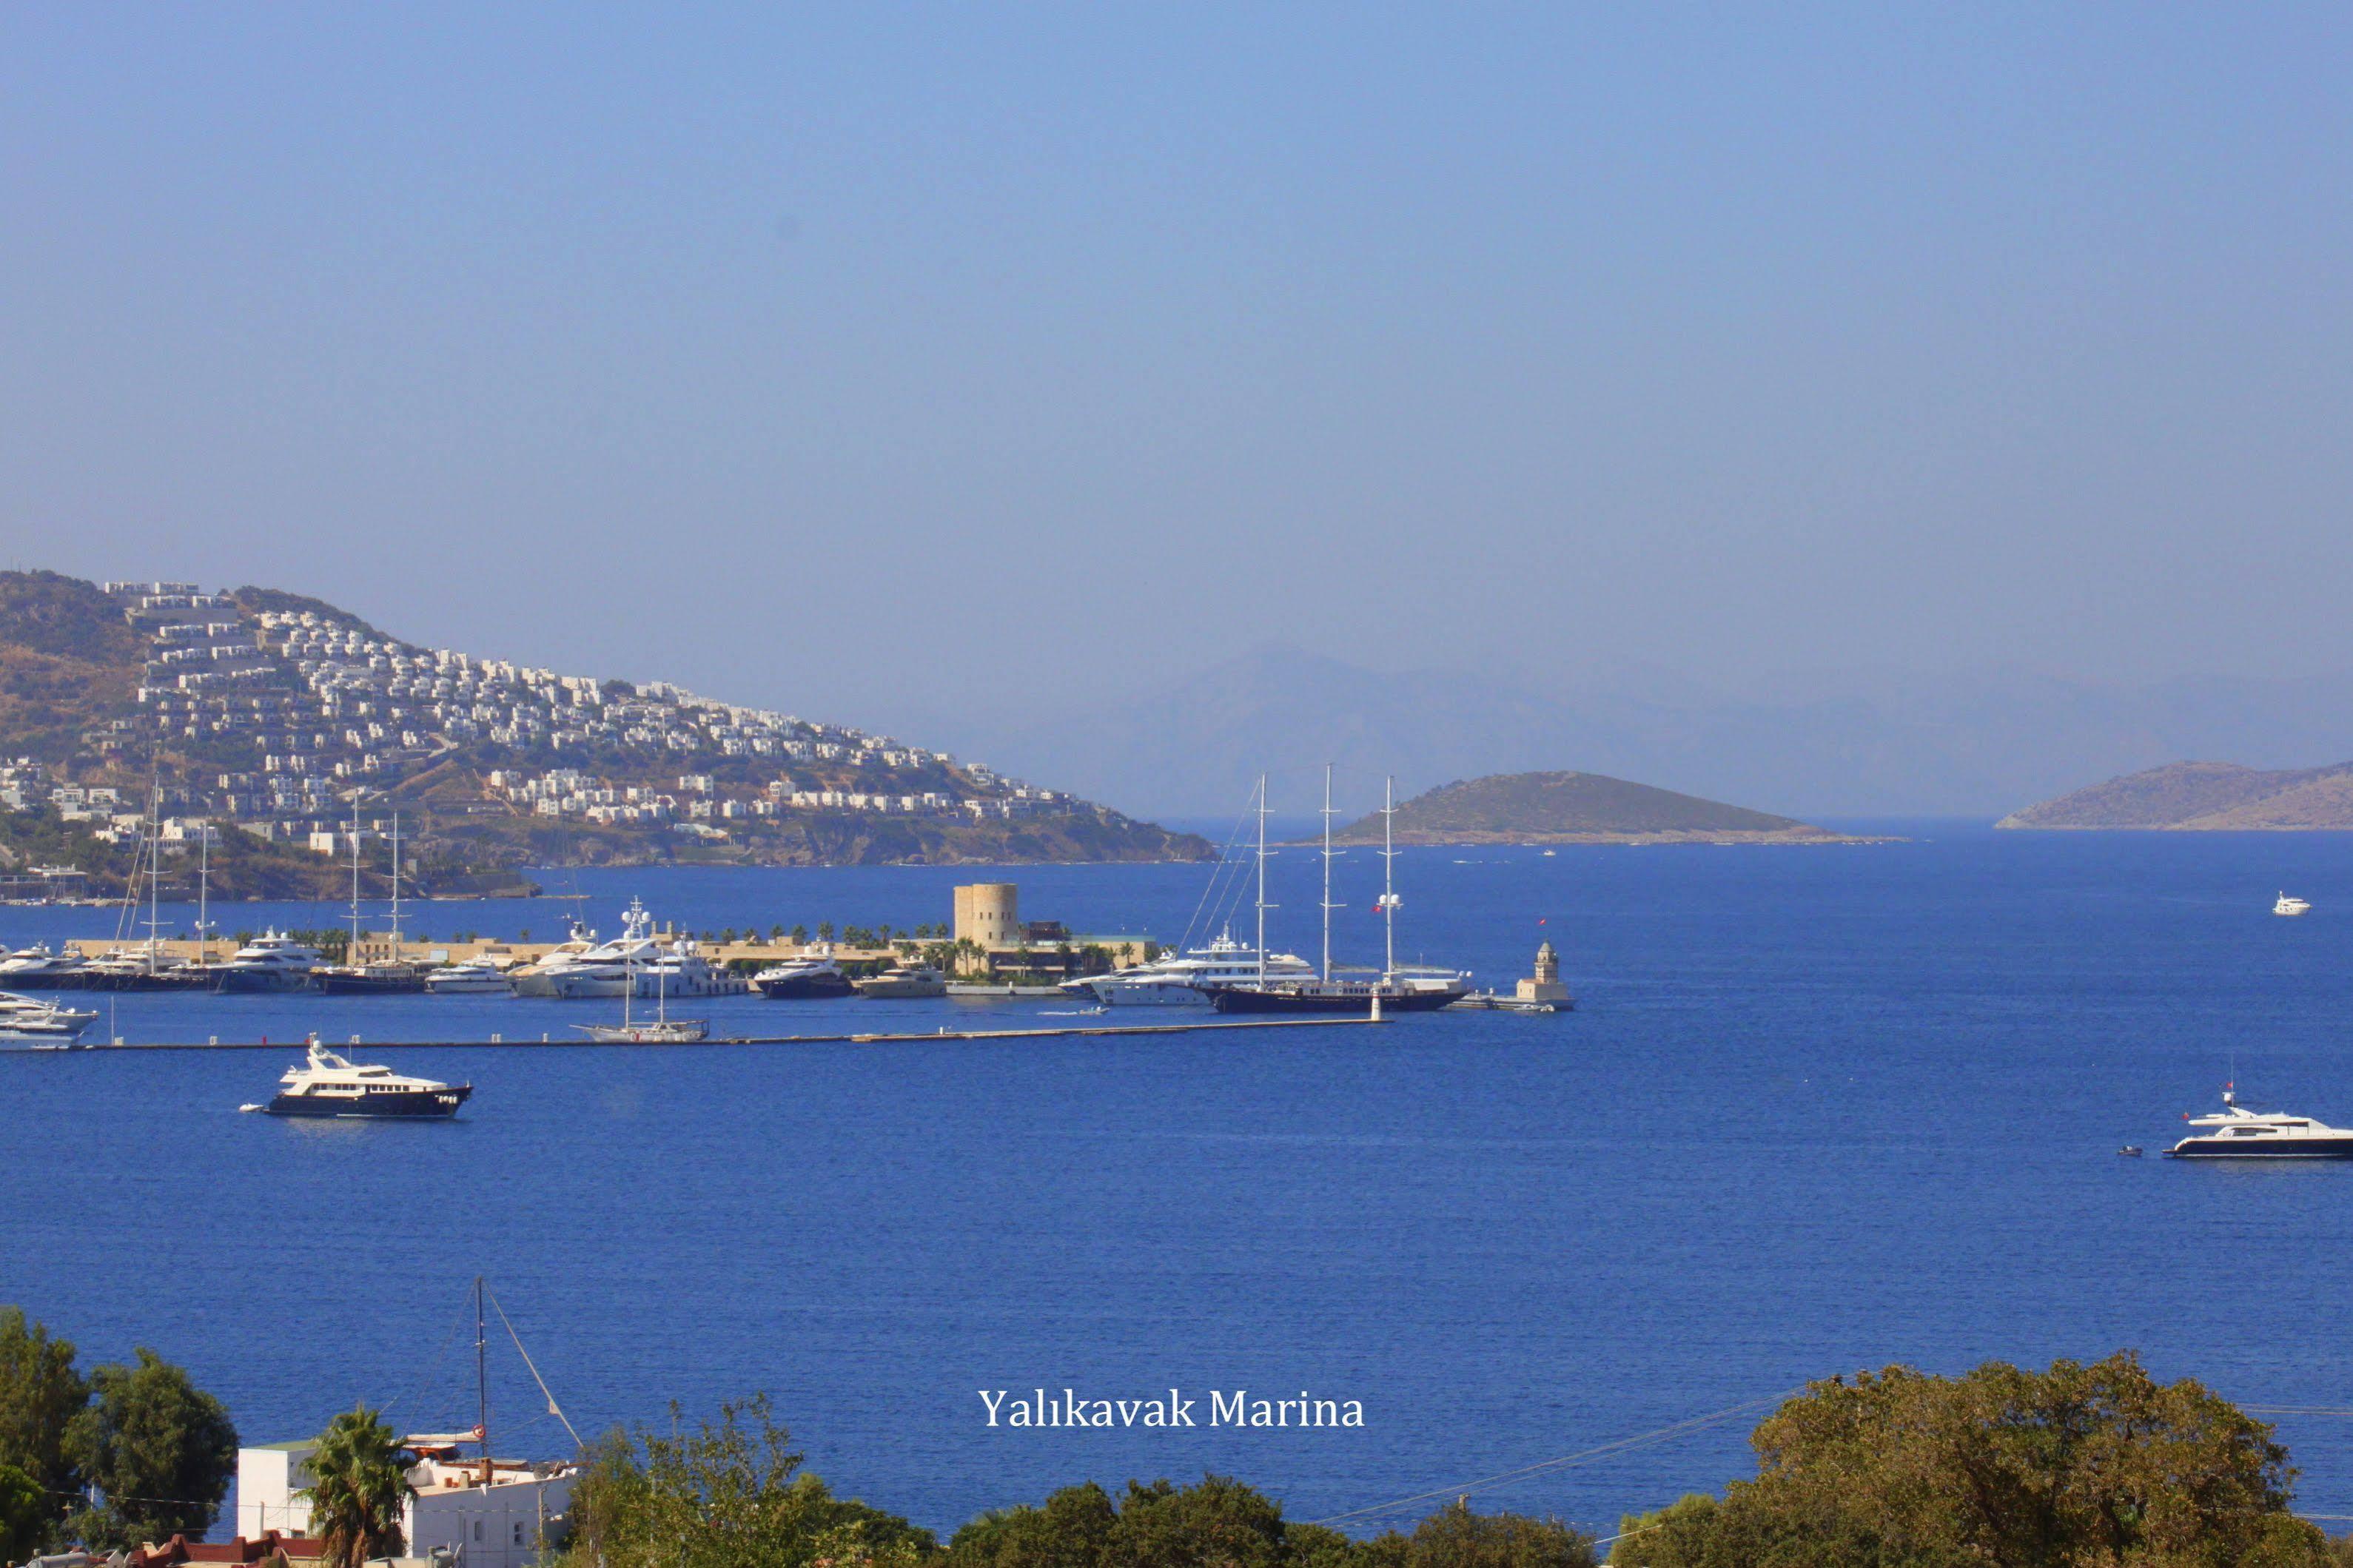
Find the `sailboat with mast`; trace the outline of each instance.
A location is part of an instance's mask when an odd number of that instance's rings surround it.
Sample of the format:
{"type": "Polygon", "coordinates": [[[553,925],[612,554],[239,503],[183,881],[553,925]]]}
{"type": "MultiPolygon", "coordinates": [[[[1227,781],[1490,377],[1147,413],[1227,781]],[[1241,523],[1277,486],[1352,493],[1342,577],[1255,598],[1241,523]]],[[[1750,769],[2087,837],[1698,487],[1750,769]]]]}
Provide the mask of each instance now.
{"type": "Polygon", "coordinates": [[[322,966],[314,972],[318,984],[325,994],[353,995],[420,994],[426,990],[426,969],[402,956],[404,942],[400,906],[401,865],[399,813],[392,813],[390,842],[390,957],[362,963],[361,857],[362,849],[357,798],[354,795],[352,830],[352,865],[351,937],[344,964],[322,966]]]}
{"type": "Polygon", "coordinates": [[[1384,782],[1383,891],[1377,905],[1385,921],[1385,963],[1381,971],[1335,965],[1332,956],[1331,914],[1337,906],[1332,896],[1332,768],[1325,767],[1323,820],[1322,964],[1317,973],[1306,976],[1271,974],[1265,969],[1265,898],[1266,816],[1265,779],[1261,775],[1259,807],[1258,863],[1259,972],[1253,976],[1205,987],[1219,1012],[1249,1014],[1332,1014],[1436,1011],[1468,993],[1470,977],[1466,972],[1397,963],[1394,918],[1403,900],[1394,889],[1393,779],[1384,782]]]}
{"type": "Polygon", "coordinates": [[[164,955],[161,946],[160,889],[162,834],[160,781],[151,783],[150,813],[141,827],[132,876],[127,879],[114,947],[88,963],[80,971],[79,989],[113,992],[187,991],[209,987],[212,978],[205,969],[164,955]],[[143,879],[147,897],[146,937],[142,945],[124,946],[126,936],[134,924],[139,888],[143,879]]]}
{"type": "Polygon", "coordinates": [[[598,1044],[692,1044],[706,1040],[709,1031],[708,1019],[669,1019],[666,1012],[667,971],[659,962],[655,963],[657,1013],[655,1021],[634,1021],[631,1016],[631,1005],[638,990],[636,951],[631,949],[624,958],[627,983],[622,991],[623,1015],[619,1025],[574,1026],[598,1044]]]}

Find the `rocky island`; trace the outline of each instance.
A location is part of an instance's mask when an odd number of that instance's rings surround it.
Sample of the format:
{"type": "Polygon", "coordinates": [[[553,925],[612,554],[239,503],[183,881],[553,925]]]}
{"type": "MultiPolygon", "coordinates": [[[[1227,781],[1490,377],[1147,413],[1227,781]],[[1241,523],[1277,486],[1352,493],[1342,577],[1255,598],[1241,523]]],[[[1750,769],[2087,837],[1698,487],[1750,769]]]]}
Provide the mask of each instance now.
{"type": "Polygon", "coordinates": [[[2192,831],[2301,831],[2353,830],[2353,763],[2308,769],[2264,771],[2226,762],[2179,762],[2116,778],[2013,812],[1995,824],[2000,829],[2117,829],[2192,831]]]}
{"type": "MultiPolygon", "coordinates": [[[[1791,844],[1853,843],[1862,841],[1787,817],[1602,775],[1577,772],[1534,772],[1457,781],[1417,795],[1397,806],[1394,826],[1395,842],[1410,845],[1639,843],[1791,844]]],[[[1335,843],[1379,844],[1383,837],[1382,815],[1375,812],[1335,833],[1335,843]]]]}

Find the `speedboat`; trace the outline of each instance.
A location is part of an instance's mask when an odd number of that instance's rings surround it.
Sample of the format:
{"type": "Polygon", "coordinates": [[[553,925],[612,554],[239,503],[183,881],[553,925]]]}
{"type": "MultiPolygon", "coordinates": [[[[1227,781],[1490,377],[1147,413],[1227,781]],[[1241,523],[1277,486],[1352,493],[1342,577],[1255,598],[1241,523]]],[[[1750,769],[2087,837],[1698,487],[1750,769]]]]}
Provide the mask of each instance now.
{"type": "Polygon", "coordinates": [[[2282,890],[2275,900],[2273,911],[2277,916],[2301,916],[2308,912],[2311,907],[2308,901],[2301,898],[2290,896],[2282,890]]]}
{"type": "Polygon", "coordinates": [[[2171,1157],[2189,1158],[2338,1159],[2353,1158],[2353,1130],[2338,1130],[2309,1118],[2251,1110],[2236,1103],[2232,1086],[2225,1085],[2221,1112],[2183,1118],[2191,1127],[2203,1130],[2181,1140],[2166,1152],[2171,1157]]]}
{"type": "Polygon", "coordinates": [[[424,990],[432,994],[512,994],[512,984],[495,961],[486,956],[477,956],[449,964],[427,974],[424,981],[424,990]]]}
{"type": "Polygon", "coordinates": [[[926,964],[898,963],[881,974],[853,982],[860,996],[871,999],[898,999],[944,997],[946,994],[946,980],[941,970],[926,964]]]}
{"type": "Polygon", "coordinates": [[[308,1042],[306,1061],[284,1072],[280,1091],[268,1104],[242,1106],[244,1110],[299,1118],[420,1120],[451,1118],[470,1094],[470,1084],[452,1085],[430,1079],[397,1075],[383,1065],[354,1065],[323,1046],[314,1035],[308,1042]]]}
{"type": "Polygon", "coordinates": [[[786,961],[759,971],[751,981],[768,999],[818,999],[850,995],[855,990],[854,984],[829,956],[786,961]]]}
{"type": "Polygon", "coordinates": [[[99,1016],[95,1011],[75,1011],[48,1001],[0,991],[0,1046],[17,1046],[57,1049],[70,1048],[99,1016]]]}
{"type": "MultiPolygon", "coordinates": [[[[1065,982],[1059,987],[1068,994],[1088,998],[1104,1005],[1211,1005],[1209,986],[1259,979],[1261,973],[1257,951],[1226,933],[1221,933],[1207,946],[1105,974],[1087,976],[1065,982]]],[[[1307,977],[1314,973],[1312,967],[1295,954],[1268,954],[1263,973],[1270,979],[1307,977]]]]}
{"type": "Polygon", "coordinates": [[[243,946],[228,959],[210,968],[209,972],[218,990],[227,993],[277,993],[310,989],[312,984],[311,971],[322,963],[320,951],[272,929],[243,946]]]}

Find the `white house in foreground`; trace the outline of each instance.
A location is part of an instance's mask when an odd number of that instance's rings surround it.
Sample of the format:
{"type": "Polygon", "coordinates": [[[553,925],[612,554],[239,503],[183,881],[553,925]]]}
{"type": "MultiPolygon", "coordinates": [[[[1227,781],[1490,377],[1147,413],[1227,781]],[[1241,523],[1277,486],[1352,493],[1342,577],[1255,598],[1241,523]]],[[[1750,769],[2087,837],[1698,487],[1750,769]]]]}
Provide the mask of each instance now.
{"type": "MultiPolygon", "coordinates": [[[[406,1556],[427,1558],[439,1552],[457,1568],[526,1568],[539,1561],[544,1534],[566,1510],[580,1466],[492,1458],[486,1485],[482,1460],[459,1460],[458,1447],[476,1441],[471,1434],[413,1435],[404,1444],[421,1456],[407,1476],[415,1490],[404,1512],[406,1556]]],[[[308,1460],[317,1446],[315,1438],[239,1448],[237,1491],[237,1530],[248,1541],[269,1530],[308,1535],[310,1520],[308,1460]]]]}

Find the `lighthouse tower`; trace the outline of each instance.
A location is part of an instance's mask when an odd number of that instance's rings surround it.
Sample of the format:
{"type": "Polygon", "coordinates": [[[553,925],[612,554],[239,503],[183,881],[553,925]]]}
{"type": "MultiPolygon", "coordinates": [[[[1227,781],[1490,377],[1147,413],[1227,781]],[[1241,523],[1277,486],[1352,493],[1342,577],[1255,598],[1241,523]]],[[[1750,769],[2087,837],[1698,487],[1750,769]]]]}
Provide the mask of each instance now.
{"type": "Polygon", "coordinates": [[[1533,976],[1516,982],[1515,999],[1522,1002],[1547,1003],[1566,1006],[1571,1003],[1569,990],[1560,982],[1558,957],[1553,946],[1547,939],[1540,946],[1536,955],[1533,976]]]}

